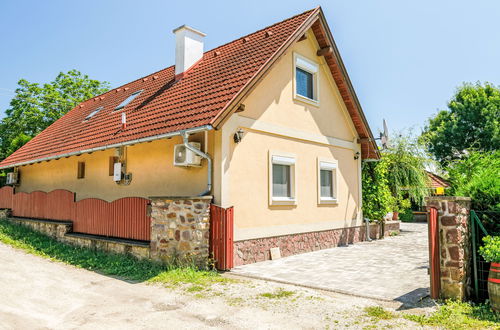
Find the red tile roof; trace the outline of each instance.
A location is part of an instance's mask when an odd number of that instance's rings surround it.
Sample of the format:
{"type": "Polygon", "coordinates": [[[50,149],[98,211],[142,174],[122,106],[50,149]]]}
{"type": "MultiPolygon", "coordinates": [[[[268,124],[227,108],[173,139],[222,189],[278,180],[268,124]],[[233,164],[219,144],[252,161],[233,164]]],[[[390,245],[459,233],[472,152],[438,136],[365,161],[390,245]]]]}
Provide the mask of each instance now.
{"type": "MultiPolygon", "coordinates": [[[[181,79],[175,80],[173,66],[134,81],[96,97],[81,103],[18,150],[0,163],[0,168],[10,167],[82,152],[105,148],[117,144],[161,135],[206,125],[220,126],[224,117],[234,108],[233,104],[270,65],[320,17],[321,9],[318,7],[206,52],[201,60],[186,72],[181,79]],[[139,90],[144,91],[122,110],[114,111],[117,106],[132,93],[139,90]],[[127,117],[127,129],[121,130],[121,114],[124,110],[127,117]],[[84,118],[100,106],[105,107],[86,122],[84,118]]],[[[359,136],[366,137],[366,131],[359,136]]]]}
{"type": "Polygon", "coordinates": [[[427,171],[428,176],[430,180],[430,188],[433,188],[442,187],[446,188],[450,186],[450,183],[441,177],[433,173],[427,171]]]}

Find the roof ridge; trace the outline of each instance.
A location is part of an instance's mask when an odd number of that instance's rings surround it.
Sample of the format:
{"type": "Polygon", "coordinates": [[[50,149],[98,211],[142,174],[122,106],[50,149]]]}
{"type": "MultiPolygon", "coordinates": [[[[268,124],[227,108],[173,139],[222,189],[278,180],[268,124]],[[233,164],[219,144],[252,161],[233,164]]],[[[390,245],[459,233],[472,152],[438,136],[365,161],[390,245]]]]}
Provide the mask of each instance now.
{"type": "Polygon", "coordinates": [[[275,23],[255,31],[239,37],[223,44],[204,52],[204,54],[207,53],[211,52],[219,48],[223,47],[236,41],[265,30],[293,19],[297,17],[313,11],[317,8],[313,9],[307,10],[301,13],[295,15],[291,17],[287,18],[275,23]]]}
{"type": "MultiPolygon", "coordinates": [[[[238,40],[265,30],[285,22],[293,19],[297,17],[313,11],[318,8],[317,8],[307,10],[301,13],[295,15],[291,17],[286,18],[280,21],[265,27],[232,40],[216,47],[206,51],[203,54],[203,56],[218,49],[234,42],[238,40]]],[[[110,88],[109,90],[103,93],[94,96],[90,98],[75,105],[73,109],[78,107],[79,105],[84,103],[95,98],[103,95],[112,91],[112,90],[121,88],[127,85],[143,79],[150,76],[161,72],[167,70],[172,67],[175,67],[175,63],[169,66],[151,73],[145,75],[133,80],[119,86],[110,88]]],[[[193,65],[193,67],[200,62],[203,58],[193,65]]]]}

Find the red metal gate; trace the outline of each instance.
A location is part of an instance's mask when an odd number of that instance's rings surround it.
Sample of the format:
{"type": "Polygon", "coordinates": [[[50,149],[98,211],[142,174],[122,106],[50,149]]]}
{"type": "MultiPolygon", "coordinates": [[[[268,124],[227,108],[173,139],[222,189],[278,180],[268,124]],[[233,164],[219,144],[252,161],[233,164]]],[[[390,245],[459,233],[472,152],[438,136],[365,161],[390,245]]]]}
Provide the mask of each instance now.
{"type": "Polygon", "coordinates": [[[439,299],[440,283],[440,260],[439,231],[438,216],[438,212],[436,208],[430,208],[428,215],[428,222],[429,254],[430,276],[430,294],[432,299],[439,299]]]}
{"type": "Polygon", "coordinates": [[[234,208],[232,207],[225,209],[221,207],[211,204],[210,213],[210,251],[215,261],[216,268],[220,270],[228,270],[234,267],[233,258],[234,253],[233,234],[234,229],[233,224],[234,212],[234,208]]]}

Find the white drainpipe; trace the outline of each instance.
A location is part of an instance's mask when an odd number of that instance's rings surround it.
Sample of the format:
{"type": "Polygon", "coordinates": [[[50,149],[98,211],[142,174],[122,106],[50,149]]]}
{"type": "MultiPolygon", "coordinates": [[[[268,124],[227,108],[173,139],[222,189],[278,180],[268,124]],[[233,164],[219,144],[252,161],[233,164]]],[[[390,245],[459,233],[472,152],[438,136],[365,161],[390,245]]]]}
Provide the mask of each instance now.
{"type": "MultiPolygon", "coordinates": [[[[198,196],[204,196],[210,194],[210,193],[212,189],[212,160],[210,156],[206,153],[205,153],[189,144],[188,137],[189,137],[189,133],[184,131],[183,133],[182,131],[183,142],[184,146],[189,150],[193,152],[199,156],[206,159],[208,163],[207,164],[207,189],[198,196]]],[[[205,140],[205,145],[207,144],[207,140],[205,140]]]]}

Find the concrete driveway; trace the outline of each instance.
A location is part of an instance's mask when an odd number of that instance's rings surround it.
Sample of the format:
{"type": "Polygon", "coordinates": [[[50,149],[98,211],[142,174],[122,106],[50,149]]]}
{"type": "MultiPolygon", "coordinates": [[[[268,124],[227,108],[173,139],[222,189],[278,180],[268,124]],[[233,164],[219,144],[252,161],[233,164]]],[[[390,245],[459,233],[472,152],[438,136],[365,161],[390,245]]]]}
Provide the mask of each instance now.
{"type": "Polygon", "coordinates": [[[251,277],[276,281],[360,296],[385,300],[395,300],[405,303],[412,304],[429,294],[428,255],[427,223],[401,223],[401,234],[376,241],[359,243],[345,247],[340,247],[297,255],[271,261],[266,261],[234,268],[231,272],[235,274],[251,277]]]}

